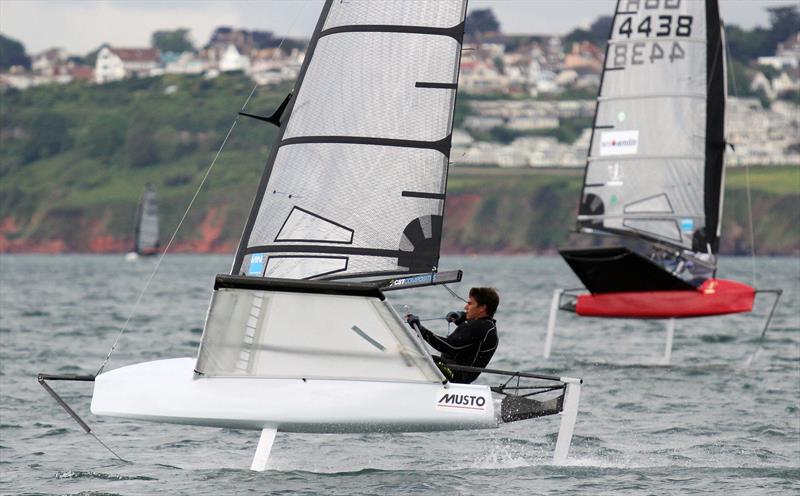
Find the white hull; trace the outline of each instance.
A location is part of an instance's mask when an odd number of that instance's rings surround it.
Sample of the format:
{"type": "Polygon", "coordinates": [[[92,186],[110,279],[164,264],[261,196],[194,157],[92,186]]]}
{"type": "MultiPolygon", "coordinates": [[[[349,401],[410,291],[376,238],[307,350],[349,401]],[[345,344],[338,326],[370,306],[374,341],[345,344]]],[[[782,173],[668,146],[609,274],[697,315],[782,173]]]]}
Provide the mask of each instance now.
{"type": "Polygon", "coordinates": [[[395,382],[239,377],[197,378],[194,372],[195,359],[179,358],[142,363],[120,368],[99,375],[95,381],[91,410],[94,414],[157,422],[259,430],[267,428],[288,432],[404,432],[493,428],[498,427],[500,409],[488,387],[480,385],[395,382]],[[455,395],[456,401],[442,401],[443,395],[455,395]]]}

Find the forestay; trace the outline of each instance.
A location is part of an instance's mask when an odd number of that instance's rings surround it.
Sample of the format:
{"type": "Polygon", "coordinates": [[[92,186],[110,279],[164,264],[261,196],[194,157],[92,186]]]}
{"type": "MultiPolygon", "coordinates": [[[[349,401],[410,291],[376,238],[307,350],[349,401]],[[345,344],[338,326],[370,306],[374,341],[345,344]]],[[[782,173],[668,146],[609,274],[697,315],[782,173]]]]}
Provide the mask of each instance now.
{"type": "Polygon", "coordinates": [[[138,253],[152,253],[159,247],[159,227],[158,210],[155,187],[152,184],[148,183],[138,206],[136,222],[135,243],[135,251],[138,253]]]}
{"type": "Polygon", "coordinates": [[[310,43],[290,104],[283,115],[279,137],[268,160],[238,251],[232,274],[297,279],[327,279],[365,275],[414,273],[436,271],[438,263],[453,117],[466,6],[466,0],[444,0],[327,1],[310,43]]]}
{"type": "Polygon", "coordinates": [[[723,174],[725,82],[721,31],[716,0],[620,0],[617,5],[607,51],[597,106],[578,219],[578,228],[589,231],[603,231],[646,239],[697,252],[717,253],[723,174]]]}

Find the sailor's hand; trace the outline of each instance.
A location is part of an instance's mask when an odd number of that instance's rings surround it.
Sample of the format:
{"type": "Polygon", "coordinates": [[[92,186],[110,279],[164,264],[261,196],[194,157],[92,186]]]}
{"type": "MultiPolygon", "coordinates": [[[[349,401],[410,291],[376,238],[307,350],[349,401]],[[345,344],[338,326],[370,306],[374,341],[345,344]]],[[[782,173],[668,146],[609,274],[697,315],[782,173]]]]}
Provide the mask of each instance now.
{"type": "Polygon", "coordinates": [[[411,314],[407,314],[405,317],[408,324],[413,327],[419,327],[420,325],[420,320],[418,316],[411,314]]]}
{"type": "Polygon", "coordinates": [[[459,323],[464,321],[466,317],[465,312],[461,311],[450,311],[446,316],[447,322],[452,323],[459,323]]]}

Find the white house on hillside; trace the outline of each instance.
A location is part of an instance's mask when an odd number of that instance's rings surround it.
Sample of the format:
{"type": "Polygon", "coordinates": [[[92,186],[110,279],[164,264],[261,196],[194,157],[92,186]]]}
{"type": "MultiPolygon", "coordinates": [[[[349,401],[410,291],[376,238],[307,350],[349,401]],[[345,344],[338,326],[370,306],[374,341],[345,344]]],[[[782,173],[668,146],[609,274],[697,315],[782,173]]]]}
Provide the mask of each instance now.
{"type": "Polygon", "coordinates": [[[160,60],[158,50],[150,48],[114,48],[106,45],[102,47],[98,53],[95,68],[95,82],[102,83],[119,80],[134,76],[148,76],[159,67],[160,60]]]}
{"type": "Polygon", "coordinates": [[[240,53],[234,44],[228,45],[219,61],[219,70],[224,72],[231,71],[239,71],[237,70],[247,71],[250,65],[250,59],[240,53]]]}

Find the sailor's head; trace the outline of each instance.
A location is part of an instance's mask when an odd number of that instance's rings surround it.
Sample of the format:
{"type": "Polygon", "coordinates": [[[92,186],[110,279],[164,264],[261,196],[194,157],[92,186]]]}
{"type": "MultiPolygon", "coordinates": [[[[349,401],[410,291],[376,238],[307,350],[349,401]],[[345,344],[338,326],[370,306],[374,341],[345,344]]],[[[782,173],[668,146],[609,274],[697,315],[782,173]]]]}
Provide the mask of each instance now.
{"type": "Polygon", "coordinates": [[[499,303],[499,296],[495,288],[485,287],[474,287],[470,290],[468,300],[464,308],[466,312],[466,316],[467,320],[473,320],[485,317],[493,317],[499,303]]]}

